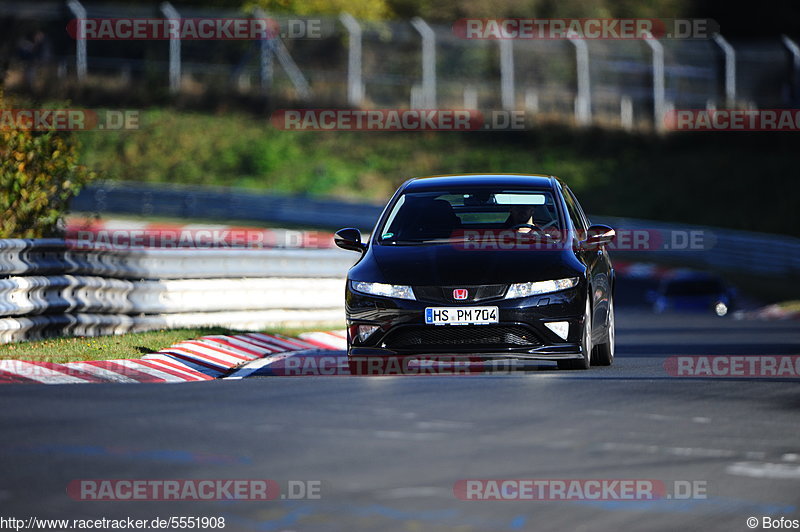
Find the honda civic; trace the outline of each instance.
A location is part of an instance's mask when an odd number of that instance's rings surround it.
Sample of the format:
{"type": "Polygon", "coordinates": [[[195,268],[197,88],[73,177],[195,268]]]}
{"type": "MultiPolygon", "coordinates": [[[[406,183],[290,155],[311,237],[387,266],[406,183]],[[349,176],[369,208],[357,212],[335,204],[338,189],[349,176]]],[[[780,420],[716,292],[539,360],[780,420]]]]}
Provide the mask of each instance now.
{"type": "Polygon", "coordinates": [[[334,238],[337,246],[362,254],[348,272],[345,292],[348,356],[351,373],[363,373],[371,361],[424,356],[493,359],[551,360],[561,369],[581,369],[612,364],[614,356],[614,271],[606,247],[616,235],[612,227],[590,224],[575,195],[563,181],[550,175],[448,175],[411,179],[401,186],[386,205],[371,235],[365,240],[356,228],[339,229],[334,238]]]}

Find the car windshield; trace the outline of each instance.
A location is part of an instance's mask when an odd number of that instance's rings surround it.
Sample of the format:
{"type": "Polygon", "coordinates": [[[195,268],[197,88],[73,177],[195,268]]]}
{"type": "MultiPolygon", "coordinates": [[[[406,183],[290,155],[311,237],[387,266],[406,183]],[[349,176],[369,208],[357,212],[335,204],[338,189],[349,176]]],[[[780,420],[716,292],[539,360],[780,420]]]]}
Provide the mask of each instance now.
{"type": "Polygon", "coordinates": [[[532,237],[539,237],[554,241],[559,239],[561,223],[552,193],[548,191],[476,189],[466,190],[430,191],[405,193],[397,200],[378,235],[378,243],[390,245],[445,243],[463,239],[473,231],[506,231],[517,230],[527,232],[532,237]]]}

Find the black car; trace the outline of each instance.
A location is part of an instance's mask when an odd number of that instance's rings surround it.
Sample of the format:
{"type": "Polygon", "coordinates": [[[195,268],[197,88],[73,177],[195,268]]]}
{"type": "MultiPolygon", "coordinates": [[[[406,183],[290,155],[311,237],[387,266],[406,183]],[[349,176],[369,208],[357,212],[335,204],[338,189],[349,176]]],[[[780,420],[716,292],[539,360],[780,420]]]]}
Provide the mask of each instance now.
{"type": "Polygon", "coordinates": [[[360,231],[349,227],[336,232],[335,241],[339,247],[363,253],[361,259],[349,270],[346,287],[346,314],[350,371],[363,374],[375,361],[424,355],[431,356],[555,360],[561,369],[587,369],[592,365],[611,365],[614,355],[614,271],[605,245],[616,236],[612,227],[590,224],[573,193],[561,179],[544,175],[502,175],[440,176],[411,179],[399,188],[383,211],[368,242],[362,242],[360,231]]]}

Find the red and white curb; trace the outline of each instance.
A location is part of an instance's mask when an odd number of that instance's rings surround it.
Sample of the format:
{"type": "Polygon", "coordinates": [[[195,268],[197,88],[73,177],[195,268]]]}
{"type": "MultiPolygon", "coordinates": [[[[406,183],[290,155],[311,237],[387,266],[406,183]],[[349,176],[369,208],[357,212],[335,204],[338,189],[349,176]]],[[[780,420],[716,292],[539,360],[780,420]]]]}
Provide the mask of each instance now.
{"type": "MultiPolygon", "coordinates": [[[[247,333],[233,336],[217,335],[184,341],[139,359],[121,359],[102,361],[73,362],[60,364],[47,362],[12,360],[0,360],[0,383],[41,383],[48,384],[93,383],[174,382],[204,381],[223,377],[238,366],[267,356],[316,349],[326,340],[328,333],[310,333],[314,335],[323,335],[312,342],[297,338],[257,333],[247,333]]],[[[337,337],[343,341],[343,337],[330,335],[330,343],[337,337]]]]}
{"type": "Polygon", "coordinates": [[[271,375],[287,375],[285,368],[294,368],[295,371],[289,373],[307,376],[312,375],[349,375],[347,356],[340,352],[347,350],[346,330],[302,333],[299,335],[302,342],[309,347],[273,354],[241,366],[224,378],[229,379],[242,379],[257,373],[271,375]],[[270,371],[270,367],[278,368],[275,372],[270,371]]]}

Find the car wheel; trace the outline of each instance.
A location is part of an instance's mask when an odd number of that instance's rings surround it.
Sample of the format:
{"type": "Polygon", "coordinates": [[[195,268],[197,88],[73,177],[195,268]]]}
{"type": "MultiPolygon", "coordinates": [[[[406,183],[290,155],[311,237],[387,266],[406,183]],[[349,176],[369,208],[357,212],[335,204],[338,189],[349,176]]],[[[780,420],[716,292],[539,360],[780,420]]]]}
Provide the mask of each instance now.
{"type": "Polygon", "coordinates": [[[615,346],[615,321],[613,297],[609,299],[608,317],[606,329],[606,342],[597,346],[593,355],[594,360],[596,365],[603,366],[609,366],[613,363],[615,346]]]}
{"type": "Polygon", "coordinates": [[[591,318],[591,313],[588,296],[584,315],[581,348],[584,355],[583,359],[575,359],[559,360],[557,363],[559,369],[572,370],[585,370],[590,368],[591,362],[592,343],[591,334],[592,329],[591,318]]]}

